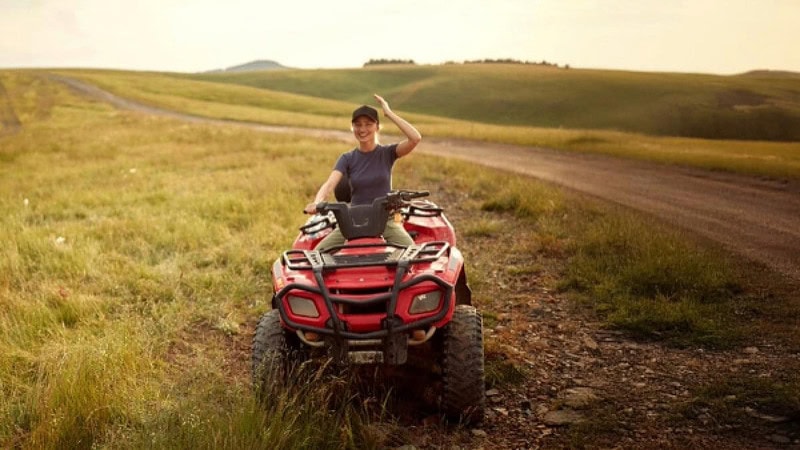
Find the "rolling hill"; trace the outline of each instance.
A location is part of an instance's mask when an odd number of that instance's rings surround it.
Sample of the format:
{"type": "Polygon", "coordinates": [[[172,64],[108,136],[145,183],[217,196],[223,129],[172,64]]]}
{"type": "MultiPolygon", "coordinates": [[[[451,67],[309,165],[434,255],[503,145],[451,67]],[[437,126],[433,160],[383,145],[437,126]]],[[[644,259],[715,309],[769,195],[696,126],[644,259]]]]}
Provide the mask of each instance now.
{"type": "Polygon", "coordinates": [[[738,75],[740,76],[746,77],[763,78],[800,78],[800,72],[762,69],[763,70],[753,70],[738,75]]]}
{"type": "Polygon", "coordinates": [[[217,69],[205,72],[203,72],[209,74],[214,73],[236,73],[260,71],[275,70],[285,70],[289,68],[280,64],[280,63],[270,60],[257,60],[246,63],[222,69],[217,69]]]}
{"type": "Polygon", "coordinates": [[[589,70],[505,64],[453,64],[437,66],[388,66],[338,70],[292,70],[186,75],[193,79],[247,86],[356,103],[369,102],[372,92],[378,92],[406,111],[499,125],[618,130],[655,135],[729,139],[789,141],[800,141],[800,78],[772,72],[769,77],[589,70]]]}

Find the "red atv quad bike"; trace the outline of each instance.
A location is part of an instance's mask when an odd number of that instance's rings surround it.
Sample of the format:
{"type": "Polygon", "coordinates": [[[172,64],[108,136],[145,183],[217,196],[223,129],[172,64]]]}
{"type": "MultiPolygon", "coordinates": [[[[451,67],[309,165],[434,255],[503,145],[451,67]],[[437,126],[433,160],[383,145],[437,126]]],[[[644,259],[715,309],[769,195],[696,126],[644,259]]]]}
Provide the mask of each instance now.
{"type": "Polygon", "coordinates": [[[272,309],[262,316],[254,336],[252,359],[255,384],[292,381],[278,378],[292,376],[291,368],[320,354],[340,364],[378,364],[397,366],[422,359],[440,376],[439,408],[448,418],[468,422],[481,421],[485,405],[484,362],[481,315],[471,304],[471,293],[467,284],[463,256],[457,248],[454,230],[440,208],[430,201],[414,200],[428,195],[427,191],[393,191],[369,205],[352,206],[346,203],[321,203],[317,205],[318,215],[303,227],[292,248],[275,261],[272,272],[274,290],[272,309]],[[407,247],[388,244],[381,236],[388,220],[400,220],[416,243],[407,247]],[[337,225],[346,239],[345,244],[322,251],[315,250],[315,245],[337,225]]]}

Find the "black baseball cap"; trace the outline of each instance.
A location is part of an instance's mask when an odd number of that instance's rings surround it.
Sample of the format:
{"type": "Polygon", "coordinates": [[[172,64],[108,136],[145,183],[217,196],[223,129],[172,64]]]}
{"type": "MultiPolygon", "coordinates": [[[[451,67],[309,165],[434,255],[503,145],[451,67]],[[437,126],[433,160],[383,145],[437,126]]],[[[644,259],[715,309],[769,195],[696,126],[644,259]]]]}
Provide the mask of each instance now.
{"type": "Polygon", "coordinates": [[[376,123],[379,123],[378,111],[374,108],[367,105],[362,105],[353,111],[352,118],[351,122],[354,122],[358,117],[362,116],[366,116],[376,123]]]}

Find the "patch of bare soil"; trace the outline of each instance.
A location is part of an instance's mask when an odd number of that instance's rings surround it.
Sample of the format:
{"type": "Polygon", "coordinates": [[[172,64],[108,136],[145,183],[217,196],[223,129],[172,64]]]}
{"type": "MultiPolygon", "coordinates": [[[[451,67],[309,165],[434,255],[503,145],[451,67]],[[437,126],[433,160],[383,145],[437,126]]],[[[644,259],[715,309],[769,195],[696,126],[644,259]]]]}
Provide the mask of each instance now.
{"type": "Polygon", "coordinates": [[[222,355],[221,362],[221,368],[226,377],[237,380],[242,383],[248,383],[251,376],[251,343],[255,330],[256,318],[245,323],[235,332],[225,331],[202,321],[187,325],[177,337],[172,341],[167,349],[165,358],[176,370],[188,373],[185,369],[193,365],[192,360],[201,357],[205,358],[211,355],[222,355]]]}

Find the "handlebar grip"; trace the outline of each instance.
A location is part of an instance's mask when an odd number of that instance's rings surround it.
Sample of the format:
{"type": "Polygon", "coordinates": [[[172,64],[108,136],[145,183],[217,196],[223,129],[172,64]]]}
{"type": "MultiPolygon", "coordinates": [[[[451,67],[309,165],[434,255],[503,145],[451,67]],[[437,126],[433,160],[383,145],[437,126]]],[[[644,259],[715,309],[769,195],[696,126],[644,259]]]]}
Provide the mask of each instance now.
{"type": "Polygon", "coordinates": [[[309,215],[318,214],[316,213],[324,212],[324,209],[327,208],[328,203],[326,202],[321,202],[316,204],[316,211],[311,213],[307,212],[304,208],[303,213],[309,215]]]}
{"type": "Polygon", "coordinates": [[[401,198],[405,200],[409,200],[428,196],[430,195],[430,191],[408,191],[404,192],[401,192],[401,198]]]}
{"type": "Polygon", "coordinates": [[[323,217],[322,219],[316,222],[308,223],[298,228],[304,233],[308,234],[308,230],[318,228],[317,232],[321,230],[332,226],[332,221],[327,217],[323,217]]]}

